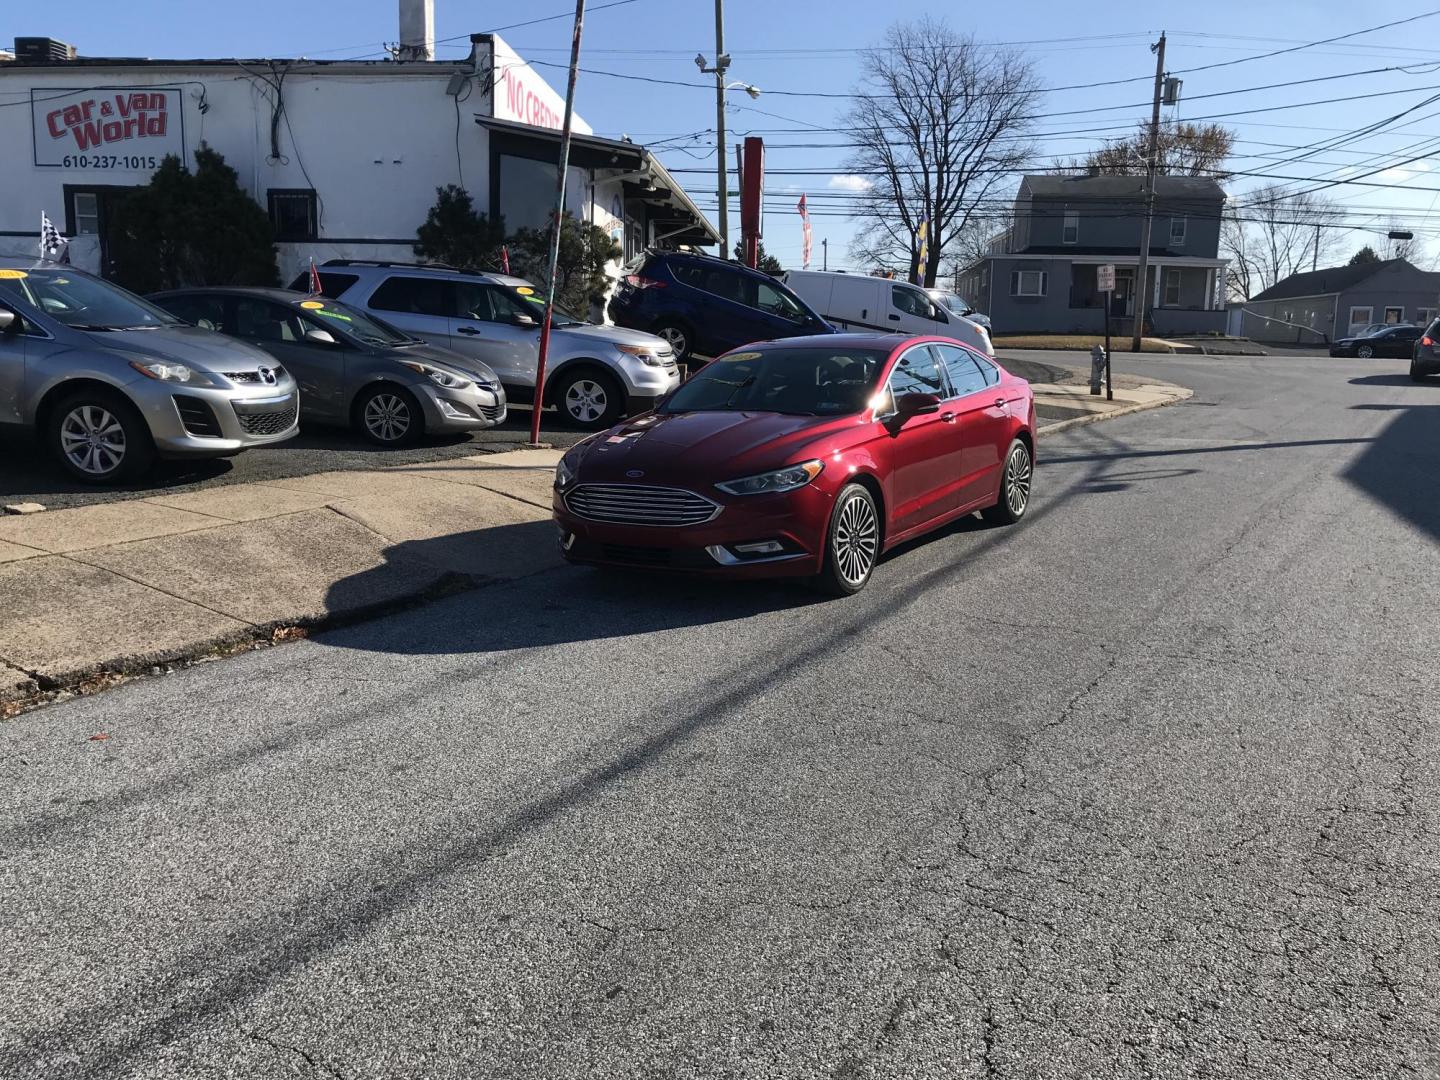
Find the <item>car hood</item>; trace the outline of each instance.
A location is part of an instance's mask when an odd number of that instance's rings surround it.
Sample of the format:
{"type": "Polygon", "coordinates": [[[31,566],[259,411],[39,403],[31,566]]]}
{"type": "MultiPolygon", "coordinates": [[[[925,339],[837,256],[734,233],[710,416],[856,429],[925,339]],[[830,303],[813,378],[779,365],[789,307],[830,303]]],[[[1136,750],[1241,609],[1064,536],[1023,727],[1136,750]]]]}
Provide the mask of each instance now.
{"type": "Polygon", "coordinates": [[[669,349],[668,343],[655,335],[644,332],[616,326],[589,324],[579,324],[557,328],[553,331],[556,336],[563,336],[590,343],[621,344],[644,346],[659,349],[669,349]]]}
{"type": "Polygon", "coordinates": [[[482,362],[465,356],[453,350],[440,346],[425,343],[396,349],[383,350],[384,354],[398,361],[421,361],[480,382],[494,385],[500,382],[492,368],[482,362]]]}
{"type": "Polygon", "coordinates": [[[858,422],[856,417],[812,417],[767,412],[719,411],[666,414],[651,412],[597,435],[578,447],[577,478],[580,482],[640,481],[633,473],[640,472],[646,482],[706,485],[783,466],[795,460],[815,439],[858,422]]]}
{"type": "Polygon", "coordinates": [[[253,371],[260,367],[273,367],[277,362],[271,355],[258,348],[213,331],[191,326],[176,326],[142,330],[95,331],[77,331],[98,348],[149,358],[175,362],[212,372],[253,371]]]}

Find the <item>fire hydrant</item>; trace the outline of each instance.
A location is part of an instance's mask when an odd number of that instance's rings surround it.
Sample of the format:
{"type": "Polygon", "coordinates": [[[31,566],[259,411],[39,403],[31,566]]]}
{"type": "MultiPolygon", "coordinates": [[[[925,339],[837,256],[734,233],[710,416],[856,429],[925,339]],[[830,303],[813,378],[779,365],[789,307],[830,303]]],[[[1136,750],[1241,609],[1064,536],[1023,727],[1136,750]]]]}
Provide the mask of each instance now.
{"type": "Polygon", "coordinates": [[[1089,388],[1091,395],[1099,395],[1101,391],[1102,381],[1107,364],[1105,349],[1099,344],[1092,346],[1091,353],[1092,365],[1089,388]]]}

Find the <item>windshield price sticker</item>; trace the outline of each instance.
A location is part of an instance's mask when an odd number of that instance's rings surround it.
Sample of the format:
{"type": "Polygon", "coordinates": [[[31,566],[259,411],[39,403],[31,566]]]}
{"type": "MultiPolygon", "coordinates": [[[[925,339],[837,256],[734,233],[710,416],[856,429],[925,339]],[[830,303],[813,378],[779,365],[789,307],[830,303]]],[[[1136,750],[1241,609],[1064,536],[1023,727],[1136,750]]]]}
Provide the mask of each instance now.
{"type": "Polygon", "coordinates": [[[299,306],[308,310],[319,310],[324,308],[323,303],[310,300],[302,301],[299,306]]]}
{"type": "Polygon", "coordinates": [[[522,287],[516,287],[515,292],[522,296],[530,296],[534,294],[533,288],[521,286],[522,287]]]}
{"type": "Polygon", "coordinates": [[[0,280],[20,280],[28,277],[27,272],[15,269],[0,269],[0,280]]]}
{"type": "Polygon", "coordinates": [[[717,358],[724,361],[731,362],[754,360],[762,356],[760,352],[747,352],[735,353],[717,358]]]}

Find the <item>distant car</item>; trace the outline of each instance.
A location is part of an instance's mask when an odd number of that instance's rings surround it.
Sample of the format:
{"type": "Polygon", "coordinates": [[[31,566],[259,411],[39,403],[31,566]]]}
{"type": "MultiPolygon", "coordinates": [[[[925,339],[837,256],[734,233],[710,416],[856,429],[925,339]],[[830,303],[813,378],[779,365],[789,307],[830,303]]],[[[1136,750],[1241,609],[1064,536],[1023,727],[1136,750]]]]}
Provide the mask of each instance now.
{"type": "Polygon", "coordinates": [[[1358,357],[1364,359],[1375,357],[1411,357],[1415,344],[1422,334],[1421,328],[1409,324],[1389,325],[1383,330],[1364,336],[1345,337],[1330,344],[1329,354],[1333,357],[1358,357]]]}
{"type": "Polygon", "coordinates": [[[60,464],[79,480],[90,483],[116,483],[143,473],[155,457],[220,457],[291,438],[297,431],[299,392],[293,377],[267,353],[205,329],[187,326],[163,310],[118,287],[72,267],[0,257],[0,423],[37,430],[60,464]]]}
{"type": "MultiPolygon", "coordinates": [[[[428,265],[331,259],[318,269],[324,294],[374,316],[404,332],[484,363],[498,375],[510,403],[532,403],[537,379],[539,332],[545,304],[540,290],[523,279],[504,275],[463,271],[428,265]]],[[[644,411],[680,383],[672,347],[649,333],[585,322],[557,308],[550,338],[544,404],[555,406],[569,423],[588,430],[607,427],[623,416],[644,411]]],[[[297,276],[290,288],[307,292],[308,271],[297,276]]]]}
{"type": "Polygon", "coordinates": [[[785,272],[782,280],[832,325],[843,331],[861,331],[872,330],[910,335],[935,334],[953,337],[987,355],[993,356],[993,347],[984,328],[951,312],[917,286],[901,281],[864,274],[801,270],[785,272]]]}
{"type": "Polygon", "coordinates": [[[157,293],[150,300],[184,321],[237,337],[269,352],[293,374],[301,387],[301,419],[349,426],[379,445],[405,445],[423,436],[491,428],[506,419],[506,398],[497,375],[485,365],[408,335],[339,302],[279,289],[206,287],[157,293]]]}
{"type": "Polygon", "coordinates": [[[932,299],[941,304],[949,311],[969,320],[982,327],[989,333],[993,334],[991,322],[988,316],[976,310],[960,294],[937,288],[930,288],[925,291],[932,299]]]}
{"type": "Polygon", "coordinates": [[[748,343],[829,332],[832,328],[795,292],[771,275],[711,256],[649,250],[626,266],[607,309],[616,325],[649,331],[665,339],[681,362],[699,355],[714,356],[748,343]]]}
{"type": "Polygon", "coordinates": [[[1029,385],[958,341],[934,337],[855,334],[814,336],[762,343],[723,355],[694,375],[654,412],[570,448],[556,468],[553,503],[564,558],[577,563],[670,569],[724,578],[812,577],[831,594],[844,595],[862,590],[882,552],[976,510],[996,524],[1013,524],[1024,518],[1031,496],[1036,415],[1029,385]]]}
{"type": "Polygon", "coordinates": [[[1416,342],[1412,353],[1409,374],[1414,381],[1421,382],[1440,373],[1440,318],[1430,323],[1422,335],[1416,342]]]}

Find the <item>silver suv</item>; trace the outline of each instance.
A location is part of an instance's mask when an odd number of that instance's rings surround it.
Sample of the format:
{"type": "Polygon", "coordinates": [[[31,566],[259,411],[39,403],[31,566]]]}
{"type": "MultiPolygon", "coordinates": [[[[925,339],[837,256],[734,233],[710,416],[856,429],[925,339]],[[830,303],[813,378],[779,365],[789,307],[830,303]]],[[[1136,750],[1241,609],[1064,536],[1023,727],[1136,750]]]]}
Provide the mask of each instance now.
{"type": "Polygon", "coordinates": [[[159,308],[111,284],[71,267],[0,257],[0,424],[37,429],[60,463],[77,478],[92,483],[117,482],[142,472],[157,454],[169,457],[229,457],[247,448],[286,440],[297,433],[299,395],[295,380],[265,352],[210,331],[185,325],[159,308]]]}
{"type": "MultiPolygon", "coordinates": [[[[319,270],[324,295],[371,313],[400,329],[489,365],[499,377],[512,403],[533,402],[543,301],[541,290],[521,278],[401,263],[330,260],[319,270]]],[[[672,347],[661,338],[639,331],[587,323],[556,308],[547,364],[545,404],[554,405],[571,424],[588,429],[604,429],[625,415],[647,410],[680,382],[672,347]]],[[[307,292],[308,274],[302,274],[290,287],[307,292]]]]}

